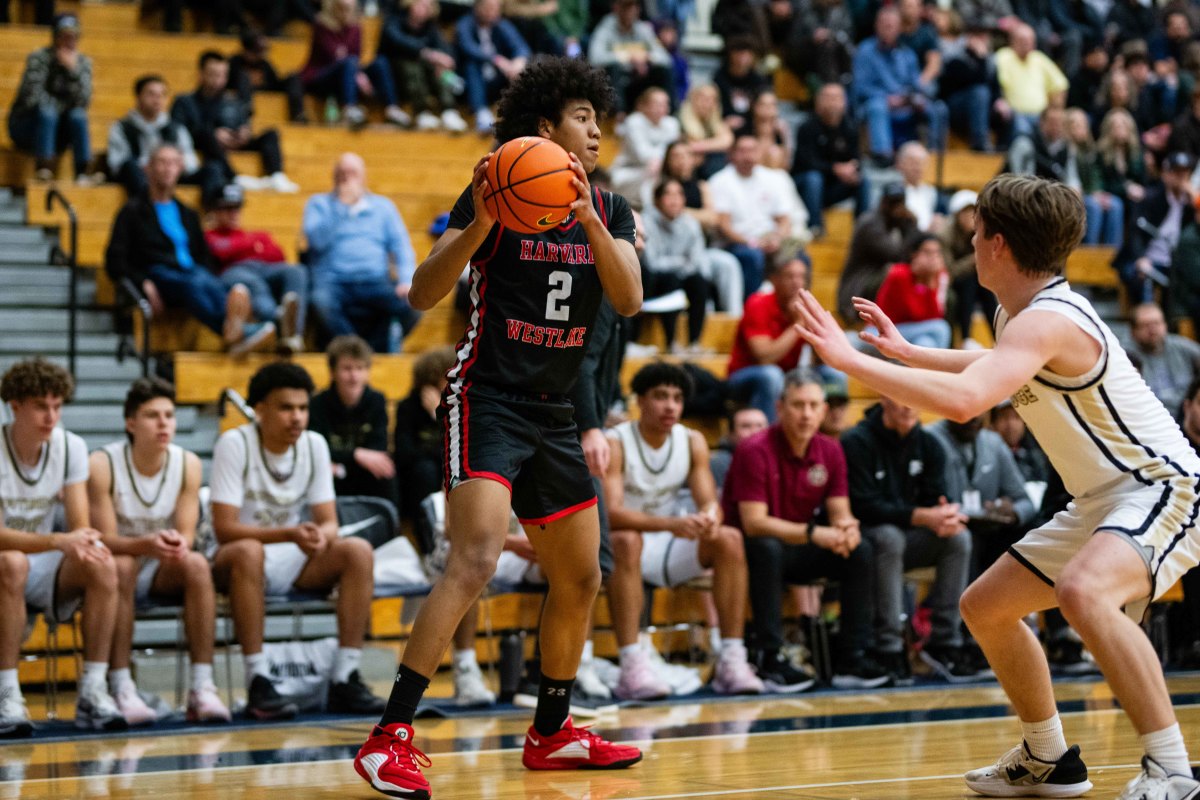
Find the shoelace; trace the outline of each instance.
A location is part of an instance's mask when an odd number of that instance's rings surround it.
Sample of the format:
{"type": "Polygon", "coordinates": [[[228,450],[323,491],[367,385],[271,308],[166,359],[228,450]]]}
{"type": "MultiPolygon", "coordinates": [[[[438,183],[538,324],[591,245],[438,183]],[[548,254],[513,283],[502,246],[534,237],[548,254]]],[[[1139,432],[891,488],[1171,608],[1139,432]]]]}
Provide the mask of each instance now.
{"type": "Polygon", "coordinates": [[[390,748],[392,753],[401,759],[406,754],[408,759],[414,769],[419,768],[429,768],[432,764],[431,759],[412,743],[403,741],[394,741],[390,748]]]}
{"type": "Polygon", "coordinates": [[[1000,773],[1006,773],[1008,768],[1019,764],[1024,758],[1024,745],[1018,745],[999,758],[993,769],[1000,773]]]}

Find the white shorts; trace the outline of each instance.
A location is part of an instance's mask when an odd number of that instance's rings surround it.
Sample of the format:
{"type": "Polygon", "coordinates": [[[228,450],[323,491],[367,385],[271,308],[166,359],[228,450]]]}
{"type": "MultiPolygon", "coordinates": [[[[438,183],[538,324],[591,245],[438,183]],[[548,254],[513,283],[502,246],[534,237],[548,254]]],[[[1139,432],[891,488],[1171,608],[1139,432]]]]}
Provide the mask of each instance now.
{"type": "Polygon", "coordinates": [[[308,556],[297,544],[290,542],[282,542],[264,545],[264,583],[266,596],[282,596],[292,591],[295,583],[308,561],[308,556]]]}
{"type": "Polygon", "coordinates": [[[139,567],[135,587],[135,604],[144,605],[150,601],[151,589],[161,564],[160,560],[156,558],[142,558],[139,567]]]}
{"type": "Polygon", "coordinates": [[[699,562],[699,541],[676,536],[669,532],[643,532],[642,537],[641,570],[644,581],[659,587],[675,587],[706,574],[708,570],[699,562]]]}
{"type": "Polygon", "coordinates": [[[1200,560],[1200,530],[1196,526],[1200,503],[1196,477],[1148,486],[1122,484],[1117,490],[1092,498],[1077,500],[1042,526],[1030,532],[1010,548],[1010,553],[1021,563],[1052,586],[1069,560],[1089,541],[1094,533],[1107,532],[1126,540],[1146,564],[1151,581],[1151,595],[1126,605],[1126,614],[1136,621],[1141,620],[1150,602],[1172,588],[1179,579],[1200,560]]]}
{"type": "Polygon", "coordinates": [[[66,622],[71,619],[82,603],[82,595],[77,595],[69,598],[59,597],[58,576],[64,556],[61,551],[50,551],[28,554],[29,571],[24,594],[26,605],[58,622],[66,622]]]}

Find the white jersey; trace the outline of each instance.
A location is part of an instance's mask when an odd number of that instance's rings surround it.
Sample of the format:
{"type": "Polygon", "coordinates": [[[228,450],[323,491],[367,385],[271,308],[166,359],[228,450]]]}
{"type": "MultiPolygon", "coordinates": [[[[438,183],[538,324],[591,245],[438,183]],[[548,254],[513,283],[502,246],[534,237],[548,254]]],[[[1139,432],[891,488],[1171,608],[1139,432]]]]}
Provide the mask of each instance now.
{"type": "Polygon", "coordinates": [[[117,534],[124,536],[145,536],[176,527],[176,512],[178,501],[186,480],[186,451],[174,444],[169,445],[162,468],[154,476],[145,476],[136,470],[129,441],[117,441],[104,446],[101,450],[108,459],[112,477],[111,495],[117,522],[117,534]]]}
{"type": "Polygon", "coordinates": [[[679,495],[681,489],[687,488],[687,480],[692,466],[691,459],[689,429],[681,424],[674,425],[665,443],[657,449],[652,449],[641,436],[635,421],[627,421],[615,426],[613,433],[622,446],[624,455],[624,505],[630,509],[655,516],[674,516],[680,513],[679,495]]]}
{"type": "Polygon", "coordinates": [[[0,508],[4,527],[30,533],[49,533],[53,531],[55,510],[60,502],[64,487],[87,481],[88,476],[87,448],[81,437],[56,427],[47,443],[43,444],[37,465],[25,465],[18,462],[11,436],[10,425],[3,428],[3,443],[0,449],[0,508]]]}
{"type": "MultiPolygon", "coordinates": [[[[1034,311],[1048,311],[1064,315],[1101,344],[1102,351],[1095,365],[1082,376],[1064,377],[1044,369],[1012,396],[1013,405],[1036,438],[1073,497],[1085,500],[1107,493],[1125,482],[1132,486],[1151,486],[1184,482],[1194,486],[1200,473],[1200,461],[1170,414],[1145,383],[1116,338],[1085,298],[1071,290],[1065,278],[1059,278],[1042,289],[1019,315],[1034,311]]],[[[996,313],[997,340],[1010,320],[1002,307],[996,313]]]]}
{"type": "Polygon", "coordinates": [[[293,526],[308,518],[311,506],[335,500],[330,455],[326,439],[314,432],[306,430],[285,454],[270,453],[262,446],[257,424],[249,423],[222,434],[214,449],[211,477],[211,501],[240,508],[239,520],[244,524],[270,528],[293,526]]]}

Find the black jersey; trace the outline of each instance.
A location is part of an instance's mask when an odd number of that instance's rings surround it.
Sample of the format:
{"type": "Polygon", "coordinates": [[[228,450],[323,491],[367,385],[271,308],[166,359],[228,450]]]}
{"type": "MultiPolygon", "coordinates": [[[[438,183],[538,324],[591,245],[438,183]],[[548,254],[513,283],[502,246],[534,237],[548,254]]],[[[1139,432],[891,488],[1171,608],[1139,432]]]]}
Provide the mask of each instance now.
{"type": "MultiPolygon", "coordinates": [[[[602,296],[602,288],[586,234],[573,214],[552,230],[534,234],[519,234],[496,224],[471,260],[469,325],[457,348],[457,363],[448,375],[452,392],[477,384],[525,394],[566,395],[573,386],[602,296]]],[[[634,243],[635,231],[631,208],[622,196],[593,188],[593,205],[613,237],[634,243]]],[[[447,226],[463,229],[474,219],[473,195],[469,186],[454,206],[447,226]]]]}

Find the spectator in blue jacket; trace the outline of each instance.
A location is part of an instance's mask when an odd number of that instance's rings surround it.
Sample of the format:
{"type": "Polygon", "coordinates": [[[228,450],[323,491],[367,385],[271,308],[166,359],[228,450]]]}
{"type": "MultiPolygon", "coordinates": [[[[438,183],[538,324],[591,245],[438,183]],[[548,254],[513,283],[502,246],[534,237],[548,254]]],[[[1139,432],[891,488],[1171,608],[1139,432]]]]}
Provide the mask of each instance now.
{"type": "Polygon", "coordinates": [[[467,102],[476,119],[476,129],[481,133],[489,133],[495,123],[490,104],[510,81],[514,80],[524,68],[531,54],[529,47],[511,22],[501,17],[500,0],[475,0],[473,12],[462,17],[456,24],[457,64],[466,85],[467,102]]]}
{"type": "Polygon", "coordinates": [[[921,70],[915,52],[899,43],[900,17],[895,7],[885,7],[878,12],[875,25],[876,35],[863,41],[855,54],[853,68],[853,90],[860,116],[867,122],[871,155],[880,163],[890,163],[895,153],[894,126],[909,127],[921,122],[927,123],[927,142],[931,151],[944,149],[947,123],[947,110],[944,102],[937,99],[937,86],[921,79],[921,70]]]}
{"type": "Polygon", "coordinates": [[[303,232],[309,247],[309,263],[312,275],[311,300],[314,312],[330,337],[356,333],[367,341],[377,353],[397,350],[399,343],[390,341],[391,322],[398,322],[405,333],[411,330],[419,316],[406,301],[416,265],[415,253],[401,216],[392,201],[366,189],[366,165],[360,156],[345,152],[335,164],[333,191],[310,197],[303,215],[303,232]]]}

